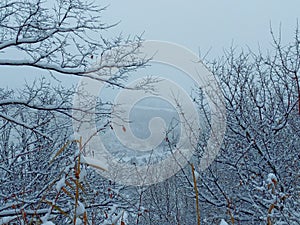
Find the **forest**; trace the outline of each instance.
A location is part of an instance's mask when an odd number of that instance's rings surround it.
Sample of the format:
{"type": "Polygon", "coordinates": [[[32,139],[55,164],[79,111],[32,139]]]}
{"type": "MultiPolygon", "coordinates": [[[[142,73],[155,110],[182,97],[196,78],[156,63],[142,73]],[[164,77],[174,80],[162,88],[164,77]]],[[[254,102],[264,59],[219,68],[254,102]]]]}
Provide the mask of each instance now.
{"type": "Polygon", "coordinates": [[[190,99],[201,120],[202,131],[198,132],[186,121],[189,117],[182,107],[184,103],[174,95],[175,107],[160,109],[162,102],[148,101],[130,118],[143,122],[132,132],[142,138],[148,135],[142,128],[152,115],[164,118],[167,129],[152,162],[153,151],[142,151],[134,157],[116,144],[117,140],[112,135],[117,129],[126,134],[130,131],[125,124],[129,123],[113,102],[98,97],[91,99],[76,86],[53,85],[49,78],[60,79],[60,76],[70,76],[95,82],[115,90],[125,90],[135,93],[155,93],[155,86],[161,82],[160,77],[147,76],[130,88],[127,84],[133,74],[148,67],[152,59],[143,55],[142,48],[144,41],[142,36],[125,37],[121,35],[110,38],[105,37],[105,32],[119,24],[105,24],[101,15],[107,7],[101,7],[89,0],[54,0],[52,6],[48,1],[2,0],[0,4],[0,68],[14,67],[21,69],[25,67],[45,72],[46,76],[26,84],[22,88],[10,89],[0,86],[0,224],[26,224],[53,225],[66,224],[141,225],[240,224],[295,225],[300,224],[300,47],[300,31],[297,23],[288,44],[282,43],[280,32],[269,31],[273,47],[267,52],[250,49],[242,50],[234,46],[225,50],[223,55],[214,60],[199,59],[213,75],[219,89],[213,91],[221,96],[226,128],[216,156],[204,171],[199,166],[207,145],[213,125],[213,110],[204,87],[194,87],[190,99]],[[102,176],[105,166],[94,165],[85,158],[88,151],[86,144],[93,136],[86,138],[75,131],[74,120],[78,126],[86,120],[97,120],[95,132],[106,140],[106,145],[111,147],[112,154],[119,163],[130,164],[134,168],[151,165],[162,159],[173,156],[178,147],[180,131],[187,123],[189,129],[186,135],[188,140],[197,137],[197,142],[192,145],[192,155],[176,172],[164,179],[145,185],[125,184],[114,178],[118,171],[102,176]],[[84,104],[79,107],[74,103],[74,96],[80,96],[84,104]]]}

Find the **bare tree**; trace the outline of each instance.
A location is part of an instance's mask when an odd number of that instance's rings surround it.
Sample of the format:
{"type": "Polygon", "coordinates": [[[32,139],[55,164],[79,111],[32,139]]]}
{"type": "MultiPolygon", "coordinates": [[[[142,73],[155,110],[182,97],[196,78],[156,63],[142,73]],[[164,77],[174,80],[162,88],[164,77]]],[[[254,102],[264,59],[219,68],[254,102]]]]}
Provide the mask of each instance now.
{"type": "MultiPolygon", "coordinates": [[[[64,75],[85,76],[114,86],[125,87],[122,83],[127,77],[127,73],[140,67],[146,63],[145,59],[138,56],[141,40],[139,37],[132,39],[124,39],[120,36],[112,39],[105,39],[104,32],[116,24],[111,25],[107,25],[102,21],[101,12],[106,9],[91,1],[72,0],[66,1],[60,0],[56,0],[50,3],[45,1],[30,1],[24,0],[20,1],[10,0],[5,0],[0,3],[0,66],[25,67],[29,67],[41,69],[47,71],[52,75],[64,75]]],[[[0,105],[17,104],[22,104],[32,108],[36,107],[37,109],[41,106],[35,106],[13,99],[0,102],[0,105]]],[[[54,106],[55,110],[63,111],[63,109],[54,106]]],[[[18,121],[10,120],[15,123],[18,121]]]]}
{"type": "MultiPolygon", "coordinates": [[[[197,181],[199,189],[201,224],[219,224],[223,219],[230,224],[276,224],[295,225],[300,223],[299,216],[299,190],[300,183],[299,176],[300,138],[299,95],[300,47],[299,32],[297,28],[294,40],[286,45],[282,44],[280,38],[271,33],[273,40],[273,47],[266,55],[259,51],[255,53],[252,49],[240,51],[233,47],[224,53],[224,56],[210,63],[211,69],[219,81],[225,100],[227,112],[227,128],[220,154],[207,170],[200,174],[197,181]]],[[[160,184],[153,185],[143,193],[142,205],[148,212],[141,215],[140,224],[196,224],[196,217],[195,196],[189,167],[188,166],[174,176],[160,184]]],[[[207,124],[209,128],[210,116],[201,90],[194,95],[194,100],[198,105],[202,113],[207,111],[207,124]]],[[[197,162],[197,158],[201,158],[201,146],[205,146],[205,136],[209,135],[209,129],[204,129],[206,133],[200,138],[199,149],[191,160],[197,162]]]]}
{"type": "MultiPolygon", "coordinates": [[[[23,90],[12,90],[0,89],[0,130],[1,134],[0,157],[0,224],[14,222],[21,224],[41,223],[50,220],[63,224],[71,221],[75,224],[76,220],[83,220],[92,224],[107,223],[118,219],[122,208],[128,208],[129,212],[135,210],[133,206],[129,210],[130,202],[127,198],[122,198],[121,193],[124,188],[101,178],[80,161],[79,147],[77,138],[69,136],[73,133],[71,120],[72,114],[71,110],[84,110],[73,108],[72,99],[76,90],[73,88],[53,87],[45,78],[32,84],[27,84],[23,90]],[[81,206],[85,207],[89,215],[77,212],[81,206]],[[89,171],[86,176],[90,176],[89,182],[84,181],[84,169],[89,171]],[[83,186],[90,191],[85,192],[83,186]],[[77,194],[73,195],[74,187],[77,194]]],[[[49,76],[56,76],[71,75],[81,77],[86,77],[115,86],[123,88],[129,72],[144,66],[147,60],[139,56],[139,48],[142,41],[140,37],[132,38],[124,38],[120,36],[113,38],[105,38],[105,32],[117,24],[108,25],[102,21],[101,14],[107,7],[102,7],[91,1],[75,0],[36,1],[22,0],[5,0],[0,2],[0,67],[26,67],[49,72],[49,76]]],[[[97,119],[103,122],[99,130],[106,128],[112,111],[111,104],[97,99],[97,119]]]]}
{"type": "MultiPolygon", "coordinates": [[[[68,223],[111,224],[121,220],[126,216],[130,224],[155,224],[159,223],[172,224],[195,224],[195,196],[190,168],[184,168],[175,176],[166,181],[148,188],[128,188],[101,178],[81,161],[80,140],[71,136],[71,121],[72,97],[75,90],[52,86],[42,79],[20,91],[0,89],[0,223],[39,224],[48,221],[64,224],[68,223]]],[[[272,33],[274,50],[266,55],[249,51],[238,52],[233,48],[225,52],[224,57],[210,64],[211,68],[219,81],[226,101],[227,117],[227,129],[220,155],[207,171],[200,174],[198,180],[201,216],[201,222],[205,224],[217,224],[223,219],[234,224],[299,224],[299,197],[300,101],[300,47],[299,32],[297,28],[294,41],[287,46],[283,46],[280,38],[272,33]]],[[[51,76],[66,75],[83,76],[118,87],[124,87],[123,82],[129,72],[143,66],[147,60],[139,57],[140,38],[124,39],[120,36],[113,39],[105,39],[104,31],[113,26],[102,23],[101,12],[106,9],[90,1],[76,0],[57,0],[52,2],[17,0],[5,0],[0,3],[0,66],[27,67],[48,71],[51,76]]],[[[103,122],[99,130],[109,128],[108,123],[111,112],[110,103],[99,102],[98,118],[103,122]]],[[[203,136],[193,159],[196,163],[201,156],[201,148],[209,134],[203,136]]],[[[206,107],[201,92],[194,100],[202,109],[206,107]]],[[[209,127],[209,114],[207,122],[209,127]]]]}
{"type": "Polygon", "coordinates": [[[272,33],[274,48],[266,55],[260,52],[256,53],[252,51],[240,52],[233,48],[226,52],[222,59],[212,64],[212,69],[219,79],[226,101],[227,113],[227,129],[221,155],[210,169],[204,173],[201,183],[200,191],[206,212],[218,212],[214,217],[219,219],[224,218],[236,224],[299,224],[299,197],[299,146],[299,124],[300,120],[298,107],[299,101],[299,82],[298,78],[300,69],[299,62],[300,50],[299,32],[297,28],[294,41],[284,47],[281,43],[279,38],[272,33]]]}
{"type": "MultiPolygon", "coordinates": [[[[90,1],[73,0],[65,1],[56,0],[51,3],[38,0],[34,1],[21,0],[23,1],[6,0],[1,2],[0,27],[0,50],[2,55],[12,52],[17,53],[19,57],[15,55],[11,58],[1,57],[0,65],[15,66],[29,66],[63,74],[69,74],[79,76],[88,76],[90,73],[112,68],[118,68],[123,73],[129,70],[134,69],[144,64],[144,60],[139,60],[135,55],[140,43],[140,39],[133,40],[129,39],[124,40],[121,36],[110,41],[103,36],[104,31],[115,25],[107,25],[101,21],[101,12],[105,9],[90,1]],[[98,62],[92,67],[90,63],[98,62]]],[[[111,81],[105,79],[105,73],[94,78],[117,85],[121,84],[117,80],[111,81]]]]}

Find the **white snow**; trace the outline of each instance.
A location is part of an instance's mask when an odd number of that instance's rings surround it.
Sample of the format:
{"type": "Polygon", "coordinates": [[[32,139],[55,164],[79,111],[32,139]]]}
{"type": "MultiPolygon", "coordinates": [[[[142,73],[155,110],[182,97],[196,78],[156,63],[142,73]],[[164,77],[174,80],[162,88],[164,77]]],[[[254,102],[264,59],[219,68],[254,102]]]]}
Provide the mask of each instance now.
{"type": "Polygon", "coordinates": [[[7,224],[11,221],[17,218],[17,216],[10,216],[6,217],[0,218],[0,225],[5,224],[7,224]]]}
{"type": "Polygon", "coordinates": [[[54,223],[50,221],[47,221],[42,224],[40,225],[56,225],[54,223]]]}
{"type": "Polygon", "coordinates": [[[106,171],[108,171],[108,165],[106,160],[104,159],[103,158],[101,162],[99,158],[95,159],[90,157],[82,157],[81,159],[81,163],[86,164],[95,168],[100,169],[106,171]]]}
{"type": "Polygon", "coordinates": [[[59,192],[60,191],[63,186],[64,188],[65,182],[65,176],[64,176],[57,182],[56,187],[57,192],[59,192]]]}
{"type": "Polygon", "coordinates": [[[223,219],[222,219],[219,225],[228,225],[228,223],[223,219]]]}
{"type": "Polygon", "coordinates": [[[76,216],[78,216],[83,215],[85,211],[85,207],[84,204],[79,201],[78,202],[78,206],[76,212],[76,216]]]}
{"type": "Polygon", "coordinates": [[[199,180],[197,179],[201,176],[200,175],[195,169],[194,172],[196,180],[199,180]]]}
{"type": "Polygon", "coordinates": [[[277,179],[275,175],[276,174],[270,173],[269,172],[267,180],[267,184],[272,184],[274,180],[276,183],[277,181],[277,179]]]}
{"type": "Polygon", "coordinates": [[[79,179],[80,182],[84,181],[85,176],[86,178],[87,173],[85,167],[83,167],[80,172],[79,179]]]}
{"type": "Polygon", "coordinates": [[[68,139],[71,140],[79,140],[81,136],[79,133],[75,132],[69,136],[68,139]]]}
{"type": "Polygon", "coordinates": [[[83,221],[79,218],[77,218],[76,221],[76,225],[82,225],[83,223],[83,221]]]}

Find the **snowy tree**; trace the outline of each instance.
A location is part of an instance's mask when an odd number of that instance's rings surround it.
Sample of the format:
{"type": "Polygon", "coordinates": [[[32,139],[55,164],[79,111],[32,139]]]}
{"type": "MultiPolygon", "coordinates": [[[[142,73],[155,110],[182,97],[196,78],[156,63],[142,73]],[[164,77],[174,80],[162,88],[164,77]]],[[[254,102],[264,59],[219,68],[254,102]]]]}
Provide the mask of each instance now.
{"type": "Polygon", "coordinates": [[[104,38],[103,32],[113,26],[105,24],[101,18],[101,12],[106,9],[90,1],[73,0],[65,1],[56,0],[50,3],[38,0],[34,1],[20,0],[22,1],[7,0],[3,0],[0,6],[1,11],[0,16],[0,50],[1,54],[0,65],[11,66],[25,66],[43,69],[48,71],[79,76],[91,76],[91,72],[97,72],[101,71],[97,77],[93,76],[94,79],[110,83],[113,85],[122,85],[119,81],[123,74],[129,70],[134,69],[144,64],[144,60],[139,60],[135,55],[140,43],[139,39],[135,40],[128,39],[124,40],[121,36],[115,38],[111,40],[104,38]],[[112,67],[119,69],[119,73],[115,74],[115,77],[109,79],[105,76],[112,67]],[[114,48],[114,56],[106,52],[112,52],[114,48]],[[99,62],[92,67],[90,63],[99,62]]]}
{"type": "MultiPolygon", "coordinates": [[[[122,209],[129,208],[129,201],[121,197],[125,188],[103,179],[93,170],[80,161],[80,154],[79,137],[73,137],[71,118],[73,119],[71,110],[83,110],[72,108],[72,99],[76,90],[72,88],[68,89],[60,86],[53,86],[44,78],[31,84],[26,84],[23,89],[15,90],[0,89],[0,204],[0,224],[10,223],[26,224],[30,223],[47,224],[51,221],[58,224],[87,222],[91,224],[110,223],[120,217],[122,209]]],[[[36,71],[44,71],[57,80],[60,76],[67,75],[90,78],[110,85],[123,88],[129,72],[143,66],[148,61],[138,55],[141,42],[140,37],[132,38],[124,38],[120,36],[109,38],[105,38],[105,32],[116,24],[108,25],[102,21],[101,14],[107,7],[101,7],[93,1],[71,0],[39,1],[17,0],[5,0],[0,2],[0,67],[22,68],[26,67],[36,71]]],[[[104,121],[99,130],[104,129],[108,124],[109,118],[112,112],[111,103],[99,100],[97,104],[97,121],[104,121]]],[[[128,211],[136,210],[132,207],[128,211]]]]}
{"type": "MultiPolygon", "coordinates": [[[[195,186],[191,169],[188,165],[168,180],[148,187],[126,187],[101,177],[90,166],[85,164],[81,154],[82,143],[79,137],[73,135],[71,120],[72,99],[76,89],[51,85],[46,79],[42,79],[19,90],[0,89],[0,224],[115,224],[125,220],[127,224],[196,224],[197,218],[201,219],[201,224],[299,224],[299,202],[300,96],[300,47],[299,32],[297,28],[294,41],[288,45],[282,45],[281,39],[272,34],[274,49],[269,53],[246,51],[239,52],[233,48],[225,52],[224,57],[209,64],[219,82],[226,101],[227,117],[227,129],[220,155],[207,170],[198,174],[195,186]],[[195,198],[200,197],[200,214],[198,213],[195,198]]],[[[21,68],[25,67],[45,71],[55,77],[66,75],[81,77],[86,76],[96,81],[123,88],[129,72],[143,66],[148,61],[139,57],[140,38],[125,39],[120,36],[112,39],[105,38],[104,31],[115,25],[108,25],[102,21],[101,12],[106,9],[90,1],[76,0],[35,1],[23,0],[5,0],[0,2],[0,66],[21,68]]],[[[197,164],[201,156],[201,151],[209,134],[209,112],[200,89],[194,99],[200,109],[208,110],[204,131],[191,162],[197,164]]],[[[98,100],[96,119],[104,126],[99,127],[99,133],[108,129],[112,111],[111,104],[98,100]]]]}
{"type": "Polygon", "coordinates": [[[219,80],[226,100],[227,114],[227,130],[220,155],[212,166],[202,175],[200,193],[203,203],[202,208],[206,213],[215,212],[214,218],[224,218],[228,221],[243,224],[299,224],[299,218],[299,161],[300,113],[299,108],[300,100],[299,90],[300,48],[299,32],[297,28],[294,41],[285,46],[280,41],[272,32],[274,49],[266,55],[261,52],[257,53],[244,51],[240,52],[233,48],[226,52],[222,59],[212,63],[212,70],[219,80]]]}
{"type": "MultiPolygon", "coordinates": [[[[122,209],[128,209],[127,212],[137,211],[133,205],[133,199],[128,200],[123,193],[127,192],[126,188],[102,178],[91,168],[79,161],[80,155],[78,139],[72,135],[72,123],[68,108],[72,101],[73,90],[50,86],[52,85],[44,79],[19,91],[9,91],[1,89],[0,94],[2,100],[1,113],[5,115],[0,121],[0,129],[1,133],[0,144],[0,216],[4,221],[25,224],[32,222],[38,223],[43,222],[67,223],[78,217],[77,221],[85,219],[94,224],[112,221],[122,209]],[[19,104],[5,104],[5,102],[11,103],[11,99],[17,99],[19,104]],[[74,213],[76,204],[79,212],[74,213]],[[29,101],[33,95],[35,100],[29,101]],[[87,210],[85,215],[83,209],[87,210]]],[[[100,117],[105,120],[110,111],[103,110],[100,117]]]]}
{"type": "MultiPolygon", "coordinates": [[[[222,58],[209,63],[213,72],[218,79],[226,101],[227,117],[227,128],[220,154],[207,170],[199,174],[197,181],[198,191],[200,200],[201,224],[299,224],[299,185],[299,165],[300,133],[299,96],[300,46],[299,31],[296,30],[295,40],[285,46],[272,34],[274,48],[267,53],[248,51],[239,51],[235,48],[228,49],[222,58]]],[[[187,166],[173,177],[161,183],[149,187],[142,195],[142,207],[148,211],[140,215],[139,224],[196,224],[196,201],[192,178],[191,169],[187,166]]],[[[201,109],[206,108],[205,102],[201,90],[193,98],[201,109]]],[[[195,156],[191,159],[197,166],[197,158],[201,158],[201,151],[196,151],[195,156]]],[[[199,141],[207,140],[204,135],[199,141]]],[[[204,143],[199,143],[200,150],[204,143]]],[[[130,222],[136,224],[136,219],[130,222]]]]}

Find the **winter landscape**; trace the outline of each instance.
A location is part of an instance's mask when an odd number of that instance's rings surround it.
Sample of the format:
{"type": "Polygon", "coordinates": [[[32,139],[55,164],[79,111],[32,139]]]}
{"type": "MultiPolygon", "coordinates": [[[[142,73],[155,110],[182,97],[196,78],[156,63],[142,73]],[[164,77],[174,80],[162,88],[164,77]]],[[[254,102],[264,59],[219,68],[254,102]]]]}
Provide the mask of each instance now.
{"type": "MultiPolygon", "coordinates": [[[[289,6],[276,2],[269,10],[257,11],[257,16],[264,15],[268,20],[250,23],[249,31],[257,24],[266,22],[268,37],[262,46],[222,46],[222,53],[193,53],[188,47],[193,42],[185,31],[190,25],[181,25],[181,21],[197,20],[197,15],[188,14],[195,4],[204,16],[206,7],[212,9],[211,4],[216,4],[216,10],[223,10],[224,3],[189,3],[165,2],[141,3],[132,1],[130,7],[140,7],[141,11],[127,9],[122,2],[81,0],[1,0],[0,6],[0,225],[65,225],[207,225],[300,225],[300,34],[298,21],[294,18],[293,9],[299,8],[299,3],[291,2],[289,6]],[[147,42],[147,25],[143,19],[156,6],[157,16],[149,19],[149,24],[155,24],[158,33],[170,34],[175,25],[177,35],[183,37],[182,45],[169,43],[177,39],[147,42]],[[291,32],[284,32],[284,26],[272,25],[272,10],[276,8],[282,10],[282,18],[287,15],[285,10],[290,6],[291,32]],[[137,24],[145,27],[139,34],[125,32],[118,20],[123,15],[134,18],[137,24]],[[160,19],[161,9],[166,11],[163,18],[171,16],[174,21],[160,19]],[[170,11],[181,9],[184,16],[175,15],[170,11]],[[113,13],[117,8],[119,13],[113,13]]],[[[254,22],[255,13],[241,3],[227,3],[236,5],[254,22]]],[[[215,21],[211,18],[203,17],[207,21],[210,32],[215,21]]],[[[247,32],[248,27],[244,25],[239,32],[247,32]]],[[[219,24],[230,27],[225,20],[219,24]]],[[[257,34],[258,38],[265,39],[264,35],[257,34]]],[[[240,22],[231,20],[232,26],[240,22]]],[[[216,38],[208,34],[208,40],[216,38]]]]}

